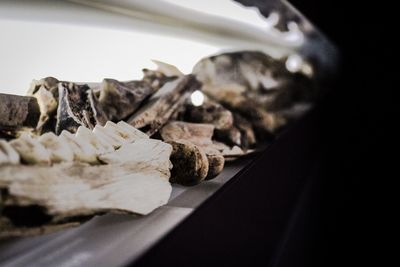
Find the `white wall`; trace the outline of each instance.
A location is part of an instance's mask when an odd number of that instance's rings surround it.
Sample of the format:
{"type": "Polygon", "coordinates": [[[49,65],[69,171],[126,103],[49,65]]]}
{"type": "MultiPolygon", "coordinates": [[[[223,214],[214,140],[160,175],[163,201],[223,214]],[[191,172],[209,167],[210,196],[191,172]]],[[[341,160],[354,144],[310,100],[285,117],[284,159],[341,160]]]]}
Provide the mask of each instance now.
{"type": "Polygon", "coordinates": [[[38,79],[48,76],[53,76],[63,80],[80,81],[100,81],[104,78],[108,77],[122,80],[137,79],[142,76],[141,68],[155,68],[150,59],[156,59],[175,65],[183,71],[189,73],[198,59],[218,51],[218,47],[194,41],[148,33],[84,26],[8,20],[0,20],[0,93],[25,94],[32,79],[38,79]]]}

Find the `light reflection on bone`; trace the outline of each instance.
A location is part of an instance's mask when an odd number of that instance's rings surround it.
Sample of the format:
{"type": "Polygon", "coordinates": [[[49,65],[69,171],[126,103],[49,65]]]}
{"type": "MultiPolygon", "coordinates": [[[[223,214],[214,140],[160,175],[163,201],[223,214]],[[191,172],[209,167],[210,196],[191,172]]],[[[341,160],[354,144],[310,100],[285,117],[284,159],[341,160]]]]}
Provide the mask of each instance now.
{"type": "Polygon", "coordinates": [[[194,106],[201,106],[203,104],[204,100],[204,95],[201,91],[197,90],[193,92],[190,97],[191,101],[194,106]]]}
{"type": "Polygon", "coordinates": [[[313,67],[300,56],[301,55],[295,54],[291,54],[287,59],[285,63],[287,70],[293,73],[300,72],[310,77],[313,75],[314,71],[313,72],[313,67]]]}
{"type": "Polygon", "coordinates": [[[285,65],[288,71],[292,72],[293,73],[300,71],[301,68],[303,63],[303,59],[297,54],[291,54],[287,59],[285,65]]]}

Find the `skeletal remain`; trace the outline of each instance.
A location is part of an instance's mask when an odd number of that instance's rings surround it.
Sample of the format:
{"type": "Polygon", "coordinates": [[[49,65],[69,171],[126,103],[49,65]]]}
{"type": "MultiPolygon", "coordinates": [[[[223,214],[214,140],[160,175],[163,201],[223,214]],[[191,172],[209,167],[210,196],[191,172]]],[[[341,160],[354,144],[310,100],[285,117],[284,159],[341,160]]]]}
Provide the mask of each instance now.
{"type": "MultiPolygon", "coordinates": [[[[175,149],[172,157],[179,158],[183,158],[189,155],[191,158],[184,159],[185,167],[184,173],[187,174],[193,172],[199,181],[203,177],[195,173],[201,173],[204,169],[197,170],[199,163],[197,165],[196,162],[203,161],[203,164],[208,164],[207,174],[205,179],[211,179],[217,176],[222,171],[224,164],[224,156],[218,149],[218,147],[214,147],[212,139],[214,128],[214,126],[210,124],[192,123],[178,121],[168,122],[160,131],[160,134],[163,140],[169,142],[175,142],[176,151],[175,149]],[[187,164],[188,160],[196,161],[191,164],[187,164]],[[204,161],[203,152],[208,161],[204,161]],[[189,170],[189,168],[194,168],[193,170],[189,170]],[[197,149],[200,154],[196,153],[197,149]],[[182,156],[178,154],[182,152],[182,156]]],[[[181,177],[175,178],[174,175],[179,175],[184,172],[180,169],[184,167],[180,165],[176,167],[175,164],[173,169],[178,169],[178,171],[173,171],[172,179],[176,179],[179,183],[185,183],[185,178],[181,177]]]]}
{"type": "Polygon", "coordinates": [[[118,121],[124,119],[133,113],[138,108],[142,101],[154,93],[157,90],[151,86],[147,82],[141,81],[137,81],[121,82],[116,80],[110,79],[104,79],[102,83],[99,91],[98,102],[98,109],[102,109],[102,110],[107,116],[108,120],[113,120],[118,121]]]}
{"type": "Polygon", "coordinates": [[[4,153],[4,152],[0,150],[0,165],[4,164],[9,162],[8,155],[4,153]]]}
{"type": "Polygon", "coordinates": [[[129,136],[129,134],[118,127],[117,124],[114,123],[110,121],[109,121],[105,124],[104,128],[108,135],[117,140],[122,144],[131,142],[136,138],[129,136]]]}
{"type": "Polygon", "coordinates": [[[230,129],[233,125],[233,117],[232,112],[225,108],[220,104],[214,101],[213,101],[206,97],[202,105],[198,106],[194,106],[193,104],[188,102],[184,107],[182,114],[180,116],[181,119],[188,122],[202,123],[206,123],[213,124],[216,130],[226,130],[230,129]]]}
{"type": "Polygon", "coordinates": [[[146,138],[136,139],[133,143],[125,144],[119,149],[114,152],[105,154],[98,157],[103,162],[107,164],[118,164],[128,162],[132,164],[136,164],[143,163],[144,159],[148,159],[147,164],[155,169],[161,170],[166,170],[170,168],[170,162],[165,160],[165,158],[168,158],[172,151],[172,147],[168,144],[159,140],[146,138]]]}
{"type": "MultiPolygon", "coordinates": [[[[98,157],[107,153],[113,152],[124,144],[133,142],[140,139],[149,139],[148,135],[136,129],[125,122],[121,121],[116,124],[108,121],[104,127],[97,125],[93,131],[83,126],[78,127],[75,135],[67,131],[63,130],[59,137],[53,133],[49,132],[42,135],[37,138],[33,138],[26,132],[22,132],[20,138],[16,139],[9,143],[1,141],[1,149],[11,156],[10,163],[17,161],[19,163],[19,157],[18,153],[22,153],[21,157],[25,163],[55,163],[75,161],[93,164],[99,164],[98,157]],[[12,146],[16,146],[17,153],[12,146]]],[[[9,161],[5,155],[1,154],[0,160],[3,164],[9,161]]]]}
{"type": "Polygon", "coordinates": [[[7,193],[4,197],[4,208],[10,207],[36,205],[43,207],[45,213],[52,218],[47,224],[61,223],[73,217],[91,215],[110,211],[136,213],[146,215],[156,208],[167,203],[172,189],[168,181],[170,173],[170,165],[169,160],[172,149],[170,145],[157,140],[142,139],[131,144],[125,144],[118,153],[127,153],[134,157],[125,157],[123,161],[113,164],[92,166],[79,163],[64,163],[55,165],[50,168],[46,166],[29,166],[25,165],[17,166],[8,165],[1,168],[0,188],[7,188],[7,193]],[[141,156],[129,152],[133,149],[141,156]],[[126,150],[124,146],[129,146],[126,150]]]}
{"type": "Polygon", "coordinates": [[[34,97],[26,96],[21,96],[5,94],[0,94],[0,130],[16,130],[22,127],[36,127],[39,120],[40,114],[40,110],[37,101],[34,97]]]}
{"type": "Polygon", "coordinates": [[[3,140],[0,140],[0,165],[5,164],[19,164],[20,162],[20,157],[16,150],[7,142],[3,140]]]}
{"type": "Polygon", "coordinates": [[[225,159],[222,153],[216,149],[212,147],[203,147],[202,149],[205,153],[207,157],[209,165],[208,172],[206,177],[205,180],[209,180],[214,178],[219,174],[222,172],[225,163],[225,159]]]}
{"type": "Polygon", "coordinates": [[[242,136],[240,130],[233,126],[231,128],[223,130],[217,131],[216,130],[215,138],[218,140],[222,141],[227,144],[231,146],[237,145],[238,146],[242,146],[242,136]]]}
{"type": "Polygon", "coordinates": [[[32,138],[28,133],[22,133],[20,137],[11,141],[10,140],[10,145],[17,151],[20,156],[22,161],[29,164],[38,164],[42,163],[49,164],[50,162],[50,154],[48,150],[37,140],[32,138]]]}
{"type": "MultiPolygon", "coordinates": [[[[107,212],[127,212],[145,215],[168,201],[171,191],[171,187],[169,183],[171,165],[170,158],[172,146],[159,140],[149,139],[147,135],[122,122],[114,125],[118,128],[109,128],[115,133],[118,129],[129,135],[131,143],[124,143],[116,152],[111,145],[112,152],[94,151],[96,146],[86,140],[90,137],[93,140],[101,139],[87,128],[79,127],[75,136],[64,130],[59,137],[49,133],[45,134],[42,141],[50,148],[48,139],[58,145],[57,141],[63,142],[73,151],[77,161],[73,162],[63,162],[49,166],[38,165],[34,166],[22,165],[14,167],[8,161],[0,170],[0,189],[6,189],[1,197],[2,212],[0,237],[38,234],[55,231],[63,228],[77,225],[82,219],[107,212]],[[25,211],[23,209],[32,209],[28,212],[32,218],[19,219],[14,215],[25,211]],[[107,165],[89,165],[85,163],[98,163],[97,158],[107,165]],[[134,141],[131,136],[136,136],[134,141]]],[[[2,158],[3,145],[9,148],[9,144],[3,140],[0,144],[0,161],[2,158]]],[[[110,132],[105,132],[107,137],[110,132]]],[[[18,155],[14,150],[14,156],[18,155]]]]}
{"type": "Polygon", "coordinates": [[[238,114],[234,114],[234,124],[236,128],[240,131],[241,135],[241,147],[245,149],[246,149],[255,145],[257,141],[256,138],[253,128],[250,122],[243,117],[238,114]]]}
{"type": "Polygon", "coordinates": [[[241,152],[236,155],[241,155],[245,153],[237,146],[232,147],[220,142],[212,140],[213,134],[214,126],[210,124],[196,123],[191,123],[179,121],[172,121],[167,124],[160,130],[160,134],[163,140],[168,142],[171,141],[179,141],[184,140],[189,142],[203,149],[214,149],[219,151],[224,155],[233,156],[231,150],[234,149],[234,153],[241,152]]]}
{"type": "Polygon", "coordinates": [[[222,171],[226,158],[235,158],[248,152],[247,148],[269,135],[273,135],[296,114],[303,111],[294,108],[293,101],[300,105],[306,104],[313,99],[313,91],[308,80],[304,76],[289,77],[283,61],[276,61],[255,52],[242,52],[216,56],[201,61],[194,67],[194,74],[202,82],[201,86],[193,75],[185,75],[172,65],[160,62],[154,62],[159,66],[157,71],[144,70],[143,81],[122,82],[105,78],[101,84],[89,85],[61,82],[53,78],[47,78],[33,83],[30,93],[36,97],[41,114],[38,130],[54,120],[54,108],[58,105],[56,131],[60,136],[48,133],[35,139],[25,134],[10,143],[0,142],[0,188],[3,213],[0,222],[10,222],[12,232],[17,221],[10,211],[18,207],[38,206],[49,221],[28,228],[37,231],[60,227],[77,217],[90,216],[110,211],[144,214],[167,202],[171,190],[168,180],[170,176],[171,160],[173,164],[171,182],[190,185],[215,177],[222,171]],[[194,90],[201,88],[206,95],[205,102],[199,108],[189,104],[187,100],[194,90]],[[53,166],[11,165],[20,162],[19,155],[25,163],[54,163],[53,166]],[[168,141],[171,145],[148,137],[159,131],[163,140],[168,141]],[[112,123],[125,118],[127,122],[112,123]],[[290,88],[298,82],[298,89],[290,88]]]}
{"type": "Polygon", "coordinates": [[[234,124],[231,128],[224,130],[215,130],[215,139],[223,142],[231,146],[237,145],[238,146],[245,150],[252,147],[256,144],[256,139],[252,124],[242,116],[235,112],[234,117],[234,124]]]}
{"type": "Polygon", "coordinates": [[[93,115],[96,122],[96,126],[97,124],[101,125],[105,125],[105,124],[109,119],[106,113],[102,108],[98,99],[98,97],[94,91],[95,90],[91,89],[87,91],[88,99],[90,105],[93,112],[93,115]]]}
{"type": "Polygon", "coordinates": [[[124,142],[125,141],[121,142],[119,137],[115,138],[116,134],[111,134],[111,133],[110,129],[109,131],[105,130],[102,126],[98,125],[97,124],[93,130],[93,133],[100,138],[104,140],[108,143],[112,145],[115,149],[119,148],[124,142]]]}
{"type": "MultiPolygon", "coordinates": [[[[141,139],[150,140],[148,136],[125,122],[121,121],[116,124],[112,122],[108,122],[105,127],[100,126],[96,126],[93,132],[83,126],[79,127],[75,135],[64,130],[59,137],[52,133],[47,133],[39,136],[37,140],[33,138],[27,133],[22,133],[20,138],[14,140],[9,143],[0,139],[0,150],[10,157],[11,162],[19,163],[19,156],[12,146],[13,144],[20,153],[25,152],[24,161],[35,163],[43,162],[40,158],[36,160],[36,156],[40,150],[44,155],[48,155],[53,163],[73,161],[71,160],[90,163],[98,163],[95,158],[100,155],[104,155],[103,162],[107,162],[108,155],[124,144],[137,141],[141,139]],[[30,146],[34,147],[38,151],[30,151],[30,146]],[[115,142],[115,147],[112,146],[115,142]],[[30,153],[25,153],[26,150],[30,153]]],[[[161,142],[157,140],[152,140],[148,142],[161,142]]],[[[114,159],[118,158],[114,154],[114,159]]],[[[48,160],[43,161],[48,163],[48,160]]],[[[113,163],[117,162],[114,160],[113,163]]]]}
{"type": "Polygon", "coordinates": [[[58,83],[61,82],[57,79],[53,77],[48,77],[38,80],[33,80],[30,85],[30,87],[27,93],[29,95],[33,95],[41,88],[43,88],[47,90],[52,93],[52,95],[56,98],[54,99],[58,99],[58,83]]]}
{"type": "Polygon", "coordinates": [[[221,142],[215,141],[213,141],[213,143],[212,147],[222,153],[223,156],[227,158],[228,157],[233,158],[241,156],[245,154],[245,153],[239,146],[235,146],[231,147],[221,142]]]}
{"type": "Polygon", "coordinates": [[[199,146],[212,145],[212,138],[214,130],[214,126],[210,124],[196,123],[191,123],[179,121],[172,121],[165,125],[160,131],[161,136],[164,141],[170,141],[185,140],[189,141],[194,144],[199,146]]]}
{"type": "Polygon", "coordinates": [[[202,149],[192,143],[188,141],[182,140],[177,141],[169,141],[168,143],[172,145],[173,149],[172,153],[170,158],[173,165],[170,179],[171,183],[176,183],[189,186],[197,184],[204,180],[207,176],[209,168],[209,163],[206,155],[202,149]]]}
{"type": "MultiPolygon", "coordinates": [[[[71,105],[72,101],[69,101],[70,95],[69,89],[65,87],[61,82],[59,85],[59,97],[57,113],[57,124],[55,130],[56,134],[60,134],[64,130],[74,133],[78,127],[84,125],[82,121],[76,116],[72,110],[71,105]]],[[[74,97],[79,101],[80,97],[74,97]]]]}
{"type": "Polygon", "coordinates": [[[40,118],[38,123],[36,127],[36,128],[40,133],[44,126],[49,120],[52,115],[57,109],[58,104],[52,93],[44,88],[44,86],[41,86],[33,96],[37,99],[39,105],[40,111],[40,118]]]}
{"type": "Polygon", "coordinates": [[[71,149],[73,153],[75,161],[88,163],[95,164],[99,163],[97,157],[96,149],[95,148],[92,144],[88,143],[65,130],[63,130],[60,135],[64,142],[68,143],[68,145],[71,149]]]}
{"type": "Polygon", "coordinates": [[[47,77],[40,80],[33,80],[27,93],[27,94],[36,98],[39,104],[41,113],[39,122],[36,126],[37,133],[41,133],[51,131],[55,131],[57,120],[57,111],[59,98],[58,89],[59,80],[53,77],[47,77]]]}
{"type": "Polygon", "coordinates": [[[288,122],[283,115],[278,113],[269,112],[259,105],[253,100],[242,95],[244,88],[236,84],[231,84],[219,87],[217,86],[203,86],[203,90],[210,95],[216,100],[234,112],[240,114],[251,122],[255,131],[258,133],[258,136],[262,141],[265,137],[275,133],[288,122]]]}
{"type": "Polygon", "coordinates": [[[187,98],[189,93],[193,92],[198,85],[193,76],[187,75],[166,83],[153,95],[149,99],[145,105],[143,106],[129,118],[127,122],[131,125],[139,129],[144,128],[147,134],[151,135],[158,131],[168,120],[171,116],[184,102],[185,98],[187,98]]]}
{"type": "Polygon", "coordinates": [[[316,85],[314,81],[308,77],[300,73],[292,73],[286,68],[285,59],[280,60],[274,59],[260,52],[240,51],[242,52],[226,53],[206,58],[199,61],[193,69],[193,73],[203,84],[202,88],[205,93],[215,100],[219,102],[232,111],[239,114],[249,121],[250,121],[259,140],[263,141],[266,136],[271,136],[275,134],[292,119],[306,112],[295,107],[299,104],[310,103],[317,97],[316,85]]]}
{"type": "Polygon", "coordinates": [[[178,77],[184,75],[176,66],[163,62],[156,60],[152,60],[157,66],[158,67],[157,71],[158,71],[169,77],[174,76],[178,77]]]}
{"type": "Polygon", "coordinates": [[[48,132],[38,137],[38,141],[49,151],[50,155],[50,159],[52,163],[67,162],[71,162],[74,158],[74,154],[67,142],[66,142],[61,138],[57,136],[53,133],[52,132],[48,132]]]}
{"type": "Polygon", "coordinates": [[[133,140],[134,140],[142,138],[148,138],[150,137],[141,131],[133,127],[127,123],[123,121],[119,121],[117,124],[119,131],[123,131],[124,134],[133,140]]]}
{"type": "Polygon", "coordinates": [[[114,151],[114,147],[85,127],[81,126],[80,126],[75,134],[77,138],[85,142],[90,144],[95,148],[96,154],[100,155],[105,153],[114,151]]]}
{"type": "Polygon", "coordinates": [[[176,79],[176,76],[168,76],[163,73],[160,71],[154,70],[144,69],[142,70],[144,75],[142,80],[147,83],[153,88],[156,90],[160,89],[163,86],[168,82],[176,79]]]}

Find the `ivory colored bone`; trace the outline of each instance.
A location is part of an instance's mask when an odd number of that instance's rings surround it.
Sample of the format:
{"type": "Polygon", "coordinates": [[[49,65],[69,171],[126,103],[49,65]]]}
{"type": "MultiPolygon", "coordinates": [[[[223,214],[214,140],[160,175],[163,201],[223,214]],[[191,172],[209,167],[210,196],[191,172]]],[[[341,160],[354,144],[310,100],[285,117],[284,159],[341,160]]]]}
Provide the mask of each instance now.
{"type": "Polygon", "coordinates": [[[11,141],[10,142],[11,146],[17,151],[23,161],[29,164],[43,163],[50,164],[50,154],[48,150],[37,140],[33,139],[30,135],[26,133],[22,133],[20,137],[11,141]]]}
{"type": "Polygon", "coordinates": [[[105,153],[114,151],[114,149],[112,145],[105,140],[101,138],[101,136],[95,134],[90,130],[84,126],[80,126],[77,130],[76,134],[75,134],[77,138],[87,143],[89,143],[94,147],[95,147],[97,155],[98,154],[103,154],[105,153]]]}
{"type": "Polygon", "coordinates": [[[75,161],[89,163],[94,164],[98,163],[97,154],[95,148],[89,143],[87,143],[83,140],[76,138],[76,136],[65,130],[64,129],[61,133],[60,137],[64,139],[65,143],[66,141],[73,152],[75,161]]]}
{"type": "Polygon", "coordinates": [[[20,157],[16,150],[7,142],[4,140],[0,140],[0,165],[3,164],[16,164],[20,163],[20,157]]]}
{"type": "Polygon", "coordinates": [[[38,141],[48,150],[50,155],[50,159],[52,163],[67,162],[73,161],[74,157],[74,154],[68,143],[63,140],[64,139],[57,136],[53,133],[49,132],[42,135],[38,138],[38,141]]]}

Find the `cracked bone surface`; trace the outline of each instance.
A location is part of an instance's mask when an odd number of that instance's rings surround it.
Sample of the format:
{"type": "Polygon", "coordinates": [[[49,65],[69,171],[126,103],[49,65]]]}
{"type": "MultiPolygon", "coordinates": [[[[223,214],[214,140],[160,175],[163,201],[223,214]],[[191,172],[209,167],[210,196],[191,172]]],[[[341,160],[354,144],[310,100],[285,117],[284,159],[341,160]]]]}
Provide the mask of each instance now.
{"type": "Polygon", "coordinates": [[[138,129],[143,129],[147,134],[151,135],[155,133],[169,120],[172,115],[179,107],[183,105],[187,97],[195,90],[198,85],[196,79],[191,75],[186,75],[165,83],[155,94],[150,97],[146,103],[127,120],[128,123],[138,129]]]}

